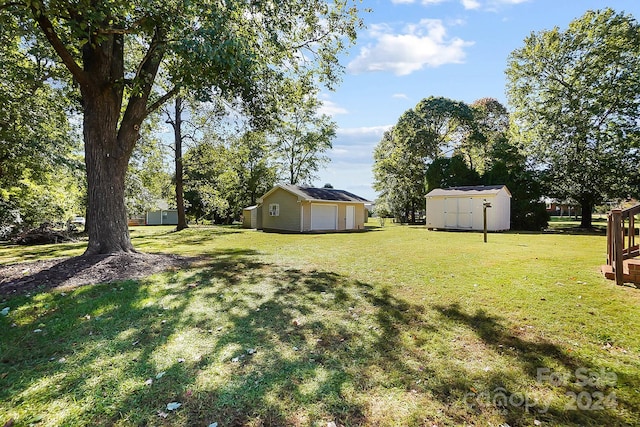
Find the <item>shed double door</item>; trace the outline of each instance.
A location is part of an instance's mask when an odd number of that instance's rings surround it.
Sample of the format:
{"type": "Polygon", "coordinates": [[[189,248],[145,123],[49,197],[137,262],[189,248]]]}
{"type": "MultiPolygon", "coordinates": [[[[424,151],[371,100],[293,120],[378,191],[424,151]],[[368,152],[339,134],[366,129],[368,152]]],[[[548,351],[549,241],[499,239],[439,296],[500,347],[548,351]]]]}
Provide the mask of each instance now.
{"type": "Polygon", "coordinates": [[[473,198],[444,198],[445,216],[445,228],[471,229],[473,226],[473,198]]]}

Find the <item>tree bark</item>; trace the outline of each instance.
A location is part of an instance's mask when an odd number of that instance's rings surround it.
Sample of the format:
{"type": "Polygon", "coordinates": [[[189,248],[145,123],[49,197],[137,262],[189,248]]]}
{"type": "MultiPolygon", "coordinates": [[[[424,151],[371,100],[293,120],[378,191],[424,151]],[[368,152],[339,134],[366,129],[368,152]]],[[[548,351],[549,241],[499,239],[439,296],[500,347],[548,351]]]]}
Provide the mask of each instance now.
{"type": "Polygon", "coordinates": [[[122,87],[111,83],[122,75],[123,54],[121,37],[113,36],[110,41],[106,41],[96,49],[86,48],[83,54],[86,69],[94,76],[91,82],[81,86],[84,114],[83,129],[85,145],[85,157],[87,176],[88,200],[86,224],[89,240],[85,255],[125,252],[135,252],[130,240],[124,196],[125,178],[129,159],[136,140],[137,128],[134,135],[120,135],[118,128],[122,103],[122,87]]]}
{"type": "Polygon", "coordinates": [[[592,228],[592,215],[593,203],[589,199],[584,198],[581,202],[581,228],[592,228]]]}
{"type": "Polygon", "coordinates": [[[178,223],[176,229],[178,231],[188,228],[186,217],[184,201],[183,172],[182,147],[183,139],[181,131],[182,118],[181,115],[183,109],[181,96],[177,96],[175,99],[175,114],[174,121],[172,124],[174,131],[174,139],[175,145],[174,149],[175,161],[175,181],[176,203],[178,218],[178,223]]]}
{"type": "Polygon", "coordinates": [[[124,90],[124,38],[122,34],[113,34],[84,45],[82,53],[84,69],[80,83],[84,118],[83,125],[88,194],[86,223],[89,242],[84,255],[136,252],[130,240],[124,194],[126,172],[133,149],[139,137],[140,124],[148,114],[147,103],[152,84],[158,69],[162,55],[157,49],[151,48],[142,62],[136,79],[143,82],[139,94],[131,96],[124,112],[122,111],[124,90]]]}

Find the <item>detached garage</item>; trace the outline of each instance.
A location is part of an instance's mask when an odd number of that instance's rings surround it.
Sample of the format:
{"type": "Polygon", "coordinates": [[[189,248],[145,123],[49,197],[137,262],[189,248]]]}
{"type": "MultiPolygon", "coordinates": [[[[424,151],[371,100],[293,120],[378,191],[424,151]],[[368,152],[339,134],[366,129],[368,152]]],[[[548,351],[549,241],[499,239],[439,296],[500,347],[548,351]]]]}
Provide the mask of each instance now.
{"type": "Polygon", "coordinates": [[[426,228],[433,229],[480,230],[484,230],[483,206],[486,201],[491,207],[487,207],[487,230],[492,231],[510,230],[510,204],[511,194],[505,185],[497,185],[495,186],[472,186],[454,187],[443,189],[434,189],[426,195],[426,228]]]}
{"type": "Polygon", "coordinates": [[[261,223],[258,227],[266,231],[305,232],[327,232],[363,230],[366,214],[365,203],[371,203],[367,200],[347,191],[330,188],[315,188],[281,184],[275,187],[258,200],[261,213],[261,223]]]}

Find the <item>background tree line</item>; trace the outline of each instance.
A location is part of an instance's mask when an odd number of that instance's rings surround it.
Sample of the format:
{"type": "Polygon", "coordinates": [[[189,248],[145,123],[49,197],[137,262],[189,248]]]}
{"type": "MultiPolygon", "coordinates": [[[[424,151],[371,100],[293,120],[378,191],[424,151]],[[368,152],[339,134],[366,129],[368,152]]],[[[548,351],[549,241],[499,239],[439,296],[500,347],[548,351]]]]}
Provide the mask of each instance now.
{"type": "Polygon", "coordinates": [[[375,189],[380,192],[380,198],[376,202],[378,213],[390,215],[403,222],[415,222],[424,210],[426,194],[433,189],[460,186],[506,184],[512,194],[512,227],[516,229],[539,229],[547,224],[545,205],[541,202],[542,192],[540,173],[535,171],[515,146],[509,143],[509,115],[505,107],[495,99],[483,98],[470,105],[440,97],[430,97],[423,100],[402,115],[395,126],[386,133],[374,151],[374,165],[375,189]]]}
{"type": "Polygon", "coordinates": [[[506,184],[512,193],[512,228],[537,230],[545,226],[547,220],[541,200],[543,195],[580,205],[582,214],[581,227],[591,227],[593,207],[604,202],[640,197],[640,27],[633,16],[607,9],[589,12],[573,21],[565,31],[558,28],[533,33],[524,40],[524,46],[511,53],[506,71],[508,100],[512,110],[511,114],[495,99],[481,99],[470,105],[444,98],[427,97],[402,115],[392,129],[385,134],[374,151],[374,188],[381,193],[377,204],[380,210],[403,221],[415,221],[417,213],[424,209],[424,195],[433,188],[466,185],[506,184]]]}
{"type": "MultiPolygon", "coordinates": [[[[86,254],[132,252],[126,217],[149,208],[157,199],[175,196],[175,205],[182,205],[182,151],[175,150],[176,177],[167,177],[168,161],[162,153],[163,142],[156,134],[164,119],[160,110],[181,98],[201,104],[222,102],[246,121],[250,132],[265,132],[271,154],[268,165],[278,173],[288,164],[288,178],[299,183],[311,178],[325,159],[323,152],[330,147],[335,126],[328,118],[317,115],[317,100],[313,100],[320,85],[332,89],[341,71],[337,56],[355,40],[356,32],[362,25],[355,2],[306,0],[283,3],[209,3],[113,1],[105,3],[49,2],[38,0],[0,1],[0,58],[7,75],[1,86],[0,151],[0,219],[5,234],[43,222],[65,220],[74,214],[86,214],[89,243],[86,254]],[[272,143],[277,132],[283,144],[274,147],[272,143]]],[[[225,203],[235,210],[237,196],[227,195],[232,173],[217,174],[210,187],[193,184],[189,192],[201,191],[200,200],[207,200],[207,215],[227,218],[237,214],[226,209],[219,194],[224,193],[225,203]]],[[[237,141],[216,142],[221,157],[229,157],[227,150],[239,150],[237,141]]],[[[183,121],[173,121],[177,143],[183,121]]],[[[197,145],[216,138],[199,133],[197,145]]],[[[205,171],[197,175],[191,162],[191,174],[201,181],[205,171]]],[[[239,142],[253,139],[236,135],[239,142]]]]}
{"type": "MultiPolygon", "coordinates": [[[[308,183],[323,164],[335,133],[335,123],[318,113],[317,84],[334,85],[339,69],[336,56],[353,40],[360,22],[354,7],[340,1],[330,6],[310,0],[301,0],[277,9],[259,10],[248,6],[244,13],[195,7],[184,11],[177,2],[138,5],[117,1],[84,11],[83,4],[33,1],[0,2],[0,57],[5,77],[0,83],[0,230],[1,236],[48,221],[63,221],[86,211],[92,244],[89,252],[130,251],[125,215],[145,212],[160,198],[179,207],[182,192],[185,211],[193,218],[228,222],[275,182],[308,183]],[[223,103],[227,116],[244,124],[229,134],[217,108],[207,113],[208,105],[223,103]],[[174,131],[174,141],[159,138],[160,129],[169,123],[174,131]],[[175,176],[171,176],[166,144],[173,146],[175,176]],[[176,120],[176,100],[184,99],[182,120],[176,120]],[[106,98],[94,91],[100,84],[112,91],[106,98]],[[263,13],[271,19],[257,22],[253,18],[263,13]],[[201,73],[193,74],[194,63],[203,65],[201,73]],[[96,220],[108,225],[99,229],[90,224],[96,220]],[[322,50],[308,43],[322,39],[322,50]],[[232,40],[220,40],[218,35],[233,34],[232,40]],[[300,55],[316,52],[301,62],[300,55]],[[107,118],[112,124],[101,132],[107,118]],[[295,15],[310,18],[291,21],[295,15]],[[96,172],[113,174],[99,178],[96,172]]],[[[508,58],[506,73],[510,113],[494,99],[481,99],[470,105],[444,98],[427,98],[403,114],[375,148],[375,189],[380,192],[378,207],[403,220],[413,220],[424,205],[424,194],[433,187],[480,184],[506,184],[513,194],[513,228],[539,228],[545,224],[539,200],[542,195],[575,202],[582,207],[582,226],[590,227],[592,207],[606,201],[640,196],[640,27],[633,16],[608,9],[588,12],[565,28],[534,32],[508,58]]]]}

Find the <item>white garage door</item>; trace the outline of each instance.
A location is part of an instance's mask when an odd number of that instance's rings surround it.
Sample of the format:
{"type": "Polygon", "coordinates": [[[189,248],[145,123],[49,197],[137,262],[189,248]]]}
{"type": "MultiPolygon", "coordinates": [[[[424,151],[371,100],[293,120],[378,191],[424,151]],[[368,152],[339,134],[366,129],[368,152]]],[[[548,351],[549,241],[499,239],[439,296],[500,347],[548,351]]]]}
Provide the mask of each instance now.
{"type": "Polygon", "coordinates": [[[329,205],[311,205],[311,230],[337,230],[337,206],[329,205]]]}

